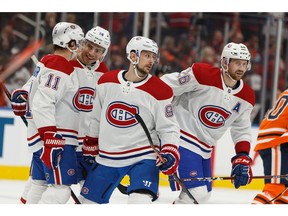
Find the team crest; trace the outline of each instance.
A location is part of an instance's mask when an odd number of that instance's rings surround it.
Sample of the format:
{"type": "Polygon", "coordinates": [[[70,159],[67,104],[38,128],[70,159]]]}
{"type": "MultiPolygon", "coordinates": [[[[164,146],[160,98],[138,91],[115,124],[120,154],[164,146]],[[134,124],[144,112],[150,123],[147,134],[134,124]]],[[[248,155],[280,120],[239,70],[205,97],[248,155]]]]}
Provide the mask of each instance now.
{"type": "Polygon", "coordinates": [[[221,107],[208,105],[207,106],[203,106],[199,111],[198,116],[202,124],[212,129],[217,129],[225,125],[226,120],[230,117],[231,113],[231,112],[228,111],[221,107]]]}
{"type": "Polygon", "coordinates": [[[75,175],[75,170],[73,169],[69,169],[67,172],[68,175],[71,176],[75,175]]]}
{"type": "Polygon", "coordinates": [[[138,122],[135,117],[135,114],[139,112],[139,108],[136,106],[127,104],[127,103],[119,101],[117,101],[109,104],[108,108],[107,106],[106,117],[107,121],[113,126],[122,128],[131,127],[137,124],[138,122]]]}
{"type": "Polygon", "coordinates": [[[171,104],[170,104],[166,106],[165,109],[165,116],[168,117],[172,117],[173,115],[173,108],[171,104]]]}
{"type": "Polygon", "coordinates": [[[82,87],[81,89],[80,87],[78,91],[73,98],[73,106],[79,111],[85,112],[89,112],[92,111],[93,107],[94,91],[94,89],[92,88],[86,87],[82,87]]]}

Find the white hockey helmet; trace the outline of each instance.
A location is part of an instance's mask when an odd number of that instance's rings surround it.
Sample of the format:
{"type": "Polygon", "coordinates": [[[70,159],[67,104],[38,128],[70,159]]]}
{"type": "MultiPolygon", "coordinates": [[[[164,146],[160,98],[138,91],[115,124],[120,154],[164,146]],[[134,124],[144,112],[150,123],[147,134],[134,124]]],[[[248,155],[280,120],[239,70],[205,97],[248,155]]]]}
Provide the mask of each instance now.
{"type": "Polygon", "coordinates": [[[108,51],[109,47],[111,43],[110,35],[108,31],[101,27],[97,26],[93,28],[86,33],[85,38],[87,40],[104,48],[105,50],[100,60],[101,61],[103,60],[108,51]]]}
{"type": "Polygon", "coordinates": [[[53,29],[52,34],[53,44],[65,48],[67,48],[67,44],[72,40],[75,40],[76,42],[76,46],[79,47],[80,45],[81,40],[83,40],[84,36],[84,34],[80,26],[77,25],[73,23],[63,22],[58,22],[53,29]]]}
{"type": "Polygon", "coordinates": [[[223,58],[227,59],[227,63],[231,62],[230,61],[230,59],[235,59],[246,60],[248,61],[247,70],[250,70],[251,68],[251,63],[250,58],[251,60],[251,55],[248,49],[245,44],[239,43],[239,44],[232,42],[230,42],[224,47],[221,56],[221,60],[222,62],[223,58]]]}
{"type": "Polygon", "coordinates": [[[129,41],[126,47],[126,52],[128,60],[134,64],[138,64],[140,55],[143,50],[152,52],[156,54],[158,61],[158,46],[156,42],[148,38],[141,36],[135,36],[129,41]],[[137,58],[136,62],[132,62],[130,55],[131,51],[135,51],[137,58]]]}

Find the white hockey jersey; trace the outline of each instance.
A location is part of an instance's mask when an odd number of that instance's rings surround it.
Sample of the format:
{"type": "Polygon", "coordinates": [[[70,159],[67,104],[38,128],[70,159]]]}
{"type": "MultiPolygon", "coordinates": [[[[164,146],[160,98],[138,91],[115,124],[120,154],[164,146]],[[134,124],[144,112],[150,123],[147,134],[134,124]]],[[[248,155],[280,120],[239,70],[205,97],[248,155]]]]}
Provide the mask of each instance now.
{"type": "Polygon", "coordinates": [[[62,134],[66,144],[78,146],[78,140],[79,118],[80,112],[87,112],[92,111],[93,107],[92,103],[94,96],[95,89],[79,85],[89,79],[79,71],[74,70],[72,64],[62,57],[57,55],[48,55],[43,57],[36,67],[31,78],[27,83],[30,88],[28,100],[28,109],[26,116],[28,123],[27,137],[30,151],[34,152],[40,149],[43,145],[43,136],[45,131],[56,131],[62,134]]]}
{"type": "Polygon", "coordinates": [[[79,145],[77,149],[77,151],[82,151],[83,140],[87,134],[90,121],[90,117],[89,117],[88,113],[92,111],[93,107],[93,101],[95,97],[95,92],[97,87],[97,83],[99,79],[102,75],[103,73],[108,72],[108,68],[102,61],[97,69],[85,66],[78,60],[73,60],[71,61],[70,61],[74,68],[78,78],[79,84],[79,92],[77,92],[81,95],[78,99],[82,101],[82,106],[85,106],[85,109],[81,109],[78,121],[79,125],[78,134],[78,141],[79,145]],[[92,93],[93,91],[93,98],[89,97],[92,93]]]}
{"type": "Polygon", "coordinates": [[[233,89],[226,86],[223,79],[220,69],[203,63],[196,63],[180,73],[173,73],[162,76],[161,79],[169,85],[173,90],[175,97],[173,101],[174,112],[181,129],[180,146],[197,153],[206,159],[210,157],[212,152],[213,147],[229,127],[231,127],[231,134],[235,147],[236,153],[244,151],[249,153],[250,149],[251,135],[251,127],[250,114],[255,103],[255,95],[253,90],[240,79],[237,88],[233,89]]]}
{"type": "Polygon", "coordinates": [[[135,83],[127,81],[123,75],[128,71],[120,70],[106,73],[99,79],[93,111],[91,114],[91,120],[89,136],[99,138],[99,155],[96,156],[96,161],[101,164],[113,167],[121,167],[130,165],[144,159],[156,159],[156,155],[151,147],[144,131],[134,116],[137,112],[141,116],[150,132],[153,142],[158,150],[160,149],[160,137],[162,146],[166,144],[172,144],[178,147],[179,143],[179,127],[173,112],[171,103],[173,95],[172,89],[157,77],[154,77],[149,74],[143,81],[135,83]]]}

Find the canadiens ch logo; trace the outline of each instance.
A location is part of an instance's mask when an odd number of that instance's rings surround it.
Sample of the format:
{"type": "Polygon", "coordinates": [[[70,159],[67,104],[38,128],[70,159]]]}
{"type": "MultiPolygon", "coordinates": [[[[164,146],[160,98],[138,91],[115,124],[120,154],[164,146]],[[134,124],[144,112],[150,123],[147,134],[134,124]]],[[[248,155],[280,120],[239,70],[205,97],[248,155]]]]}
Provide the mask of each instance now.
{"type": "Polygon", "coordinates": [[[73,104],[75,108],[79,111],[88,112],[92,111],[93,107],[94,91],[94,89],[93,88],[85,87],[81,87],[83,88],[79,88],[78,92],[75,95],[73,99],[73,104]]]}
{"type": "Polygon", "coordinates": [[[204,106],[200,109],[198,114],[199,116],[200,121],[207,127],[214,129],[220,128],[220,127],[224,126],[226,120],[230,117],[231,113],[231,112],[228,111],[222,108],[222,107],[207,105],[208,106],[204,106]]]}
{"type": "Polygon", "coordinates": [[[114,126],[122,128],[131,127],[137,124],[138,122],[135,117],[134,117],[137,112],[138,114],[139,108],[136,106],[127,104],[127,103],[126,103],[118,101],[108,104],[110,105],[107,107],[106,118],[109,123],[114,126]]]}

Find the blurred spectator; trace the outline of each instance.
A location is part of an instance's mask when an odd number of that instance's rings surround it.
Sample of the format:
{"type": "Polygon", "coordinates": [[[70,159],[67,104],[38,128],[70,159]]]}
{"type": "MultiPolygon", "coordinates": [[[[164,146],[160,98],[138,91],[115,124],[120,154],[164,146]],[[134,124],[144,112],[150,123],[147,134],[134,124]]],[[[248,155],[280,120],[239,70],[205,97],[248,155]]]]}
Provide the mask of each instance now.
{"type": "MultiPolygon", "coordinates": [[[[8,91],[12,93],[15,89],[22,88],[22,87],[28,80],[31,76],[31,74],[29,70],[27,68],[25,64],[23,67],[22,67],[11,75],[11,76],[6,79],[6,87],[8,90],[8,91]]],[[[7,103],[9,107],[10,105],[10,100],[7,100],[7,103]]]]}
{"type": "Polygon", "coordinates": [[[253,35],[249,38],[248,42],[245,43],[247,46],[251,54],[251,57],[252,61],[257,62],[261,62],[262,60],[262,59],[259,49],[259,39],[257,35],[253,35]]]}
{"type": "Polygon", "coordinates": [[[0,51],[1,56],[4,56],[9,57],[13,54],[11,52],[15,39],[15,38],[13,34],[13,25],[11,23],[7,23],[8,24],[4,24],[6,25],[2,27],[1,32],[1,42],[0,51]]]}
{"type": "MultiPolygon", "coordinates": [[[[6,98],[7,98],[5,93],[3,89],[2,90],[2,85],[0,85],[0,107],[4,107],[8,105],[6,98]]],[[[6,56],[0,55],[0,73],[2,72],[4,68],[5,62],[7,62],[8,58],[6,56]]],[[[5,82],[0,83],[4,85],[5,85],[5,82]]]]}
{"type": "Polygon", "coordinates": [[[231,34],[230,40],[231,42],[240,43],[244,43],[244,37],[241,31],[239,31],[235,32],[232,36],[231,34]]]}
{"type": "Polygon", "coordinates": [[[213,33],[213,34],[212,38],[208,44],[209,45],[215,50],[216,54],[222,55],[221,54],[223,48],[224,38],[222,31],[218,30],[215,30],[213,33]]]}
{"type": "Polygon", "coordinates": [[[45,35],[44,40],[45,38],[45,43],[44,48],[42,53],[39,54],[42,56],[46,54],[54,52],[53,51],[52,39],[51,34],[52,36],[52,31],[55,25],[58,21],[58,14],[54,12],[49,12],[45,14],[44,21],[42,25],[43,25],[45,31],[45,35]]]}
{"type": "Polygon", "coordinates": [[[160,61],[162,64],[169,65],[173,68],[177,68],[179,61],[177,58],[177,57],[179,54],[177,51],[175,40],[176,39],[170,36],[166,36],[164,39],[160,52],[160,61]]]}
{"type": "MultiPolygon", "coordinates": [[[[267,82],[268,80],[267,88],[268,88],[267,92],[272,92],[273,82],[275,77],[274,75],[275,67],[275,63],[276,45],[275,38],[273,37],[272,36],[270,40],[269,51],[269,56],[268,69],[268,73],[267,82]]],[[[279,72],[278,83],[278,87],[281,92],[285,90],[285,64],[283,59],[280,55],[279,64],[279,69],[278,67],[279,72]]]]}
{"type": "Polygon", "coordinates": [[[219,62],[216,54],[214,49],[210,46],[206,46],[202,48],[200,54],[200,60],[198,61],[205,63],[207,63],[213,66],[219,66],[219,62]]]}
{"type": "Polygon", "coordinates": [[[5,93],[3,89],[2,90],[2,85],[0,85],[0,107],[4,107],[8,106],[8,104],[6,98],[7,98],[5,93]]]}
{"type": "Polygon", "coordinates": [[[168,14],[168,24],[170,28],[171,32],[170,32],[172,37],[176,38],[174,39],[177,40],[181,38],[179,37],[187,36],[189,32],[190,27],[192,23],[192,15],[194,14],[187,12],[173,12],[168,14]]]}
{"type": "Polygon", "coordinates": [[[121,68],[128,69],[129,65],[127,65],[127,61],[126,57],[123,57],[122,53],[121,53],[118,51],[113,51],[112,53],[111,51],[110,59],[110,63],[111,63],[109,67],[110,70],[120,69],[121,68]]]}
{"type": "Polygon", "coordinates": [[[75,13],[67,13],[66,18],[66,22],[74,23],[80,25],[77,19],[77,17],[75,13]]]}
{"type": "Polygon", "coordinates": [[[256,102],[251,115],[252,121],[252,123],[254,119],[256,120],[255,122],[259,123],[259,117],[257,118],[255,117],[259,115],[261,99],[261,92],[262,78],[257,71],[258,63],[256,62],[252,62],[252,66],[251,70],[246,72],[243,78],[244,82],[245,82],[254,90],[256,98],[256,102]]]}

